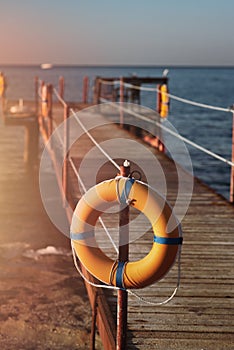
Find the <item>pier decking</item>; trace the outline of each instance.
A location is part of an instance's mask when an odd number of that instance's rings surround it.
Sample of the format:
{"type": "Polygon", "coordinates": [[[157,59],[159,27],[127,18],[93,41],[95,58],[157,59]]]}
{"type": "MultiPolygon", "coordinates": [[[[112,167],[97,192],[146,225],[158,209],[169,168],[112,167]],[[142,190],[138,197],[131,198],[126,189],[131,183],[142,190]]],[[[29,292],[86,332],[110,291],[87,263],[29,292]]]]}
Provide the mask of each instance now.
{"type": "MultiPolygon", "coordinates": [[[[128,332],[127,349],[159,349],[163,350],[186,349],[192,350],[199,349],[231,349],[234,342],[234,307],[233,303],[234,263],[233,241],[234,221],[234,207],[212,190],[198,180],[194,178],[194,189],[189,209],[182,222],[184,237],[181,260],[181,286],[175,298],[168,304],[164,306],[156,306],[145,304],[129,294],[128,313],[128,332]]],[[[91,287],[86,283],[92,308],[94,304],[95,295],[97,295],[97,323],[105,349],[115,349],[116,299],[115,294],[91,287]]],[[[172,270],[164,280],[148,288],[139,291],[139,295],[149,301],[157,302],[167,298],[173,290],[177,281],[177,269],[175,265],[172,270]]],[[[177,195],[177,173],[173,162],[166,156],[144,143],[145,147],[156,156],[164,171],[167,184],[167,199],[174,205],[177,195]]],[[[113,124],[106,125],[103,117],[99,115],[101,127],[92,129],[91,134],[99,144],[110,138],[134,139],[143,144],[142,140],[113,124]]],[[[70,157],[75,167],[79,169],[81,162],[94,145],[88,136],[84,134],[73,146],[70,152],[70,157]]],[[[68,169],[68,196],[73,209],[81,196],[76,175],[69,162],[68,169]]],[[[147,234],[137,240],[130,252],[130,259],[139,259],[149,251],[152,239],[151,235],[147,234]]],[[[107,160],[98,172],[96,182],[115,177],[117,171],[107,160]]],[[[87,181],[90,174],[96,171],[95,162],[91,153],[83,174],[87,181]]],[[[60,107],[56,107],[53,111],[53,117],[57,125],[61,122],[63,113],[60,107]]],[[[105,242],[106,238],[100,238],[99,243],[111,257],[116,253],[105,242]]],[[[144,159],[148,171],[154,173],[155,169],[150,159],[144,159]]],[[[183,182],[191,182],[191,176],[184,171],[183,182]]],[[[110,224],[114,224],[115,216],[106,218],[110,224]]],[[[137,157],[141,160],[144,155],[138,152],[137,157]]],[[[119,143],[119,154],[123,152],[119,143]]],[[[135,150],[129,150],[129,159],[131,159],[131,152],[135,150]]]]}

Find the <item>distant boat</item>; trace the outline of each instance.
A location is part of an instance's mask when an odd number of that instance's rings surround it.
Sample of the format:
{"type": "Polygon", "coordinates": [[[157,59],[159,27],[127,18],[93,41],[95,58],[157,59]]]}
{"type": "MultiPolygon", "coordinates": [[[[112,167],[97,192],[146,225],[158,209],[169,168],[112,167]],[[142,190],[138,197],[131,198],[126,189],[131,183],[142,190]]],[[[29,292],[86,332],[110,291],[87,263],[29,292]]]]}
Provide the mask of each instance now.
{"type": "Polygon", "coordinates": [[[50,63],[45,63],[41,64],[41,69],[50,69],[54,66],[50,63]]]}

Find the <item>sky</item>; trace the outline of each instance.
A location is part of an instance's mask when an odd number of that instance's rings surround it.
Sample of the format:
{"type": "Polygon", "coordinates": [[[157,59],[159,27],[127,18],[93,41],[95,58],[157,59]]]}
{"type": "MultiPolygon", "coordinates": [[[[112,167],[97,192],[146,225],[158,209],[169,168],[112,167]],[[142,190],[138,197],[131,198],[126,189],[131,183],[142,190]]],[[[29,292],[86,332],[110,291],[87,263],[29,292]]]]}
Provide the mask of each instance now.
{"type": "Polygon", "coordinates": [[[38,64],[48,62],[55,64],[82,65],[222,65],[234,65],[234,0],[169,0],[165,1],[153,0],[26,0],[0,0],[0,64],[38,64]]]}

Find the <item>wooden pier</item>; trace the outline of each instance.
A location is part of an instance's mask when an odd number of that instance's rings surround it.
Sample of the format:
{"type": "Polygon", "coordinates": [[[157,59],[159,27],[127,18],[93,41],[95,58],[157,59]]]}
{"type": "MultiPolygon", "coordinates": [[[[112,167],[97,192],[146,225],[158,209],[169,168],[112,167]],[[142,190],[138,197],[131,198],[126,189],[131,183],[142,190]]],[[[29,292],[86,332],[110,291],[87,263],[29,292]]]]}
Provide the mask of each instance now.
{"type": "MultiPolygon", "coordinates": [[[[156,306],[145,303],[132,295],[128,296],[127,349],[144,350],[148,349],[171,350],[179,349],[200,350],[230,350],[234,343],[234,305],[233,301],[234,293],[234,243],[233,239],[234,225],[234,206],[196,178],[192,178],[186,171],[181,170],[184,184],[194,182],[194,188],[189,208],[182,222],[184,237],[181,260],[181,286],[175,298],[165,306],[156,306]]],[[[115,292],[105,291],[100,288],[96,288],[85,282],[93,313],[93,328],[92,339],[95,338],[95,323],[98,328],[105,349],[116,349],[116,310],[117,300],[115,292]]],[[[115,124],[106,124],[103,116],[99,115],[96,121],[100,126],[91,130],[91,135],[99,144],[111,138],[115,138],[135,140],[157,158],[165,174],[167,187],[167,200],[173,205],[176,200],[178,190],[177,171],[174,163],[165,154],[145,143],[141,139],[115,124]]],[[[75,169],[79,170],[82,161],[94,145],[88,134],[83,133],[82,137],[73,145],[64,163],[63,180],[63,187],[70,206],[73,211],[81,195],[75,169]]],[[[175,265],[166,278],[154,285],[138,292],[140,298],[153,303],[159,302],[169,297],[177,283],[177,269],[175,265]]],[[[53,105],[53,110],[44,117],[39,113],[40,131],[46,144],[56,126],[60,125],[69,115],[69,106],[61,102],[53,105]]],[[[152,236],[148,233],[130,245],[130,259],[137,260],[146,255],[152,243],[152,236]]],[[[113,164],[107,160],[97,173],[96,182],[115,177],[117,172],[113,164]]],[[[90,186],[95,184],[89,182],[89,175],[97,171],[95,164],[96,158],[92,158],[92,152],[83,174],[90,186]]],[[[106,244],[106,237],[99,236],[99,243],[108,255],[112,257],[116,256],[115,251],[106,244]]],[[[155,170],[150,158],[144,160],[148,171],[154,174],[155,170]]],[[[105,218],[110,225],[115,225],[116,215],[109,215],[105,218]]],[[[88,106],[87,104],[76,104],[73,109],[77,111],[88,106]]],[[[139,169],[143,174],[144,181],[144,170],[138,167],[137,160],[132,165],[132,170],[139,169]]],[[[98,282],[82,268],[84,274],[91,282],[98,282]]],[[[138,152],[139,162],[146,154],[138,152]]],[[[69,222],[71,218],[70,209],[66,207],[69,222]]],[[[56,170],[57,163],[56,155],[52,159],[56,170]]],[[[116,160],[120,166],[124,159],[120,158],[116,160]]],[[[184,193],[185,201],[191,193],[184,193]]],[[[69,130],[65,130],[64,143],[69,130]]],[[[120,142],[119,148],[120,154],[122,146],[120,142]]],[[[132,149],[129,153],[129,160],[131,157],[132,149]]]]}
{"type": "MultiPolygon", "coordinates": [[[[181,280],[181,286],[176,297],[168,304],[164,306],[152,306],[139,301],[133,296],[129,295],[128,314],[127,349],[195,349],[231,349],[234,340],[233,325],[234,327],[233,290],[234,278],[233,274],[234,264],[233,242],[234,216],[234,206],[196,179],[192,179],[194,183],[194,189],[189,209],[182,223],[184,234],[184,243],[182,251],[181,264],[182,271],[181,280]]],[[[105,349],[115,349],[116,325],[116,296],[112,293],[94,288],[86,283],[86,285],[97,324],[105,349]]],[[[140,296],[148,301],[160,301],[168,297],[176,284],[177,269],[175,267],[163,281],[139,292],[140,296]]],[[[167,199],[174,205],[177,193],[176,169],[172,161],[162,153],[143,143],[146,148],[156,156],[162,167],[166,177],[168,193],[167,199]]],[[[113,138],[134,139],[143,144],[142,140],[113,124],[93,129],[91,133],[95,140],[99,143],[109,139],[111,134],[113,138]]],[[[93,144],[88,135],[83,135],[80,141],[76,142],[70,152],[70,156],[77,169],[93,144]]],[[[76,175],[69,162],[68,167],[68,198],[73,209],[81,196],[76,175]]],[[[130,246],[130,259],[138,259],[142,257],[150,250],[151,238],[146,235],[137,241],[132,250],[130,246]]],[[[115,177],[116,170],[111,163],[107,162],[98,173],[97,182],[115,177]]],[[[62,120],[62,114],[58,107],[53,109],[53,117],[58,125],[62,120]]],[[[86,176],[95,171],[95,159],[90,159],[86,171],[86,176]]],[[[183,182],[191,182],[191,176],[184,171],[183,182]]],[[[114,256],[113,250],[107,248],[107,252],[110,256],[114,256]]],[[[154,173],[150,160],[147,169],[154,173]]],[[[105,237],[99,242],[105,245],[105,237]]],[[[100,125],[105,124],[105,120],[100,120],[100,125]]],[[[144,155],[138,154],[139,160],[144,155]]],[[[119,159],[119,165],[124,160],[119,159]]],[[[109,217],[109,223],[113,220],[109,217]]],[[[83,269],[83,273],[88,274],[83,269]]]]}

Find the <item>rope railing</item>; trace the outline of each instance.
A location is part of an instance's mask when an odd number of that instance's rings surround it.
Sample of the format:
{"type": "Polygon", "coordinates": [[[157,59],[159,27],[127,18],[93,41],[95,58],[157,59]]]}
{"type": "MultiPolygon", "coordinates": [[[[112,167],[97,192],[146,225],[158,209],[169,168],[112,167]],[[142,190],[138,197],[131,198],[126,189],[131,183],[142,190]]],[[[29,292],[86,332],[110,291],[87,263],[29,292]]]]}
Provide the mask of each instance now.
{"type": "Polygon", "coordinates": [[[177,133],[160,123],[155,120],[146,117],[140,114],[122,106],[121,104],[111,102],[103,98],[100,98],[102,102],[111,104],[114,107],[127,113],[136,117],[137,118],[150,123],[157,126],[165,131],[170,134],[188,144],[201,151],[202,151],[210,156],[219,160],[231,166],[234,166],[234,162],[231,161],[209,150],[202,146],[177,133]]]}
{"type": "MultiPolygon", "coordinates": [[[[211,105],[198,102],[180,97],[170,93],[164,93],[170,98],[180,102],[198,107],[208,109],[225,112],[229,113],[233,113],[233,107],[231,107],[225,108],[211,105]]],[[[156,92],[160,93],[160,89],[153,87],[148,87],[138,86],[136,85],[123,82],[120,80],[109,81],[100,79],[100,82],[105,85],[118,85],[123,84],[123,86],[127,87],[127,88],[150,92],[156,92]]]]}
{"type": "Polygon", "coordinates": [[[69,106],[68,105],[60,95],[58,91],[54,88],[53,87],[53,91],[56,97],[61,104],[65,107],[69,106]]]}
{"type": "Polygon", "coordinates": [[[104,85],[120,85],[121,81],[120,83],[120,80],[114,80],[110,81],[101,79],[99,81],[104,85]]]}
{"type": "MultiPolygon", "coordinates": [[[[178,134],[161,123],[146,117],[138,113],[127,108],[123,107],[123,105],[111,102],[103,98],[99,98],[103,102],[107,102],[116,108],[132,115],[139,119],[143,120],[157,126],[168,133],[190,145],[199,150],[231,166],[234,166],[234,162],[231,161],[205,148],[190,140],[185,137],[178,134]]],[[[99,144],[86,128],[84,124],[78,116],[76,112],[71,108],[70,110],[77,122],[86,134],[94,144],[100,151],[116,168],[116,169],[120,170],[120,167],[99,144]]],[[[179,250],[178,259],[178,265],[177,284],[171,296],[166,300],[162,302],[153,302],[146,300],[134,292],[128,290],[129,293],[134,296],[140,300],[145,302],[151,305],[163,305],[170,301],[175,295],[179,287],[180,283],[180,252],[179,250]]],[[[193,101],[187,100],[174,95],[168,93],[168,96],[182,102],[192,104],[200,107],[212,109],[227,112],[233,112],[231,108],[227,109],[198,103],[193,101]]],[[[142,87],[131,84],[125,83],[119,80],[109,81],[99,80],[104,84],[109,85],[113,85],[122,84],[126,87],[146,91],[152,91],[157,92],[160,91],[156,88],[142,87]]],[[[69,156],[68,160],[84,192],[88,191],[87,190],[78,172],[72,159],[69,156]]],[[[118,248],[112,238],[106,226],[100,217],[100,222],[104,230],[111,242],[117,254],[118,252],[118,248]]],[[[68,106],[57,90],[53,87],[53,92],[57,99],[64,107],[68,106]]],[[[89,283],[98,287],[104,288],[103,285],[92,284],[88,279],[83,276],[82,272],[78,269],[79,272],[84,279],[89,283]]],[[[76,268],[78,263],[75,263],[74,248],[72,247],[74,261],[76,268]]],[[[110,286],[107,288],[118,289],[117,287],[110,286]]]]}
{"type": "MultiPolygon", "coordinates": [[[[79,183],[81,186],[84,193],[88,192],[87,191],[87,189],[76,167],[71,157],[69,157],[69,161],[74,172],[77,178],[79,183]]],[[[108,230],[108,229],[105,224],[102,218],[100,216],[98,219],[104,230],[109,239],[112,244],[113,247],[117,254],[119,253],[118,247],[117,247],[108,230]]]]}
{"type": "MultiPolygon", "coordinates": [[[[165,300],[161,302],[158,302],[147,300],[136,293],[128,289],[127,290],[128,293],[136,298],[140,301],[150,305],[159,306],[167,304],[176,294],[180,285],[180,278],[181,262],[180,264],[181,250],[179,246],[178,257],[178,266],[177,281],[176,286],[173,291],[171,295],[165,300]]],[[[100,151],[115,167],[120,172],[120,167],[110,156],[98,143],[95,139],[90,133],[80,119],[75,111],[71,108],[70,110],[73,116],[85,133],[100,151]]],[[[106,288],[115,290],[119,290],[119,287],[94,283],[87,278],[82,272],[78,265],[76,256],[72,242],[71,241],[72,252],[73,256],[74,264],[77,270],[81,276],[86,282],[95,287],[100,288],[106,288]]],[[[72,168],[83,191],[86,193],[87,189],[71,157],[68,157],[68,160],[72,168]]],[[[99,221],[111,243],[116,253],[118,254],[119,250],[117,246],[111,236],[106,225],[100,216],[99,221]]],[[[65,109],[69,106],[60,95],[58,91],[53,87],[52,91],[58,100],[65,109]]],[[[58,138],[62,146],[64,147],[64,141],[58,132],[58,138]]],[[[56,128],[58,127],[57,123],[53,120],[52,125],[56,128]]]]}
{"type": "Polygon", "coordinates": [[[120,167],[109,155],[98,143],[93,137],[90,133],[86,128],[84,124],[81,122],[80,118],[78,118],[77,114],[72,108],[71,111],[74,117],[83,130],[88,136],[90,139],[94,144],[107,159],[115,166],[117,170],[120,170],[120,167]]]}
{"type": "MultiPolygon", "coordinates": [[[[83,130],[90,138],[93,142],[106,157],[109,161],[111,161],[114,166],[119,170],[120,170],[120,166],[103,150],[97,142],[88,131],[85,127],[83,123],[77,117],[75,112],[72,108],[71,111],[77,121],[80,125],[83,130]]],[[[76,168],[74,163],[70,157],[68,159],[81,187],[84,192],[88,192],[76,168]]],[[[110,240],[116,252],[118,253],[118,249],[111,236],[107,228],[102,219],[103,218],[99,218],[99,221],[108,237],[110,240]]],[[[67,103],[64,100],[60,95],[58,91],[54,88],[53,87],[53,91],[55,95],[58,100],[64,107],[68,107],[67,103]]],[[[59,133],[56,133],[61,144],[64,146],[64,141],[59,133]]],[[[53,124],[57,129],[58,125],[58,124],[53,120],[53,124]]]]}

